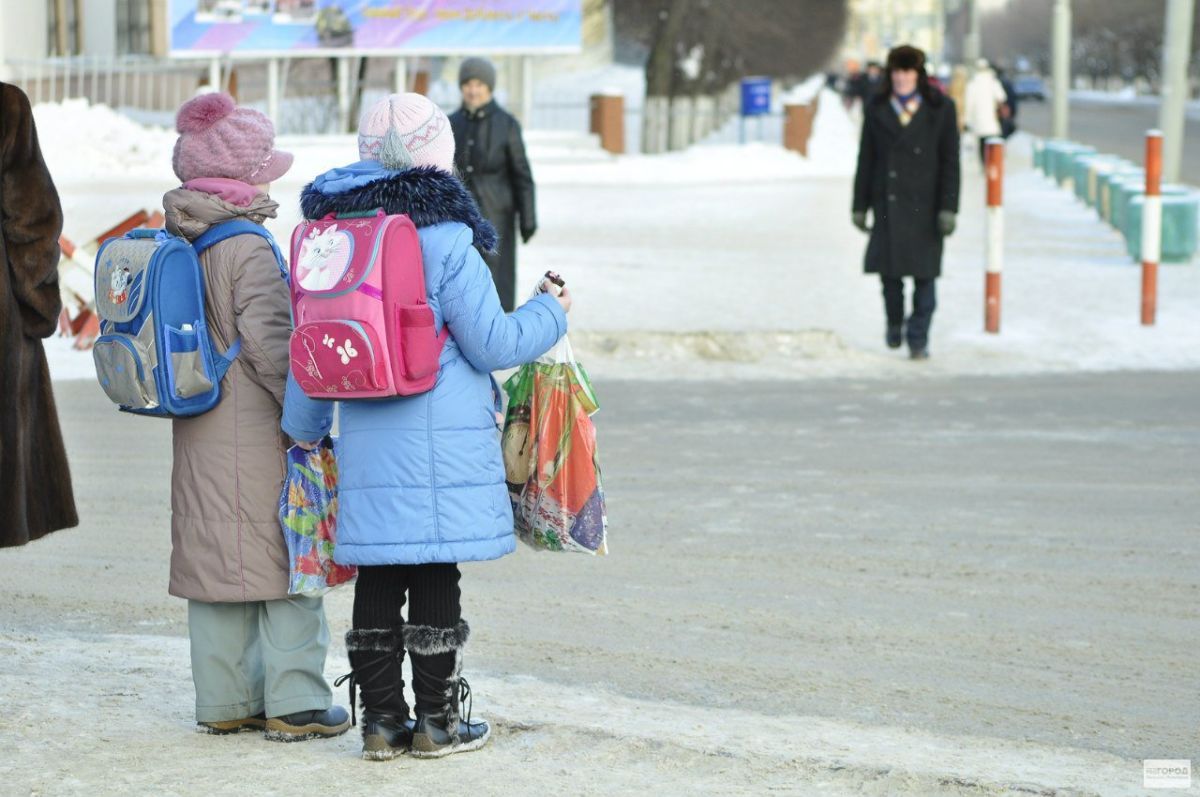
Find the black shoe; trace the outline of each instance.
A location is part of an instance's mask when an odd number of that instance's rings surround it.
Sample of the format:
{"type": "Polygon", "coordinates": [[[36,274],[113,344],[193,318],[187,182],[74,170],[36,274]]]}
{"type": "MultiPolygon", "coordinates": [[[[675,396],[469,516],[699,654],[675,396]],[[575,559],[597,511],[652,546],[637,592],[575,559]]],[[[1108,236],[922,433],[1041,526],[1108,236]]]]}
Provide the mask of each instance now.
{"type": "Polygon", "coordinates": [[[903,327],[900,325],[889,325],[887,329],[886,338],[886,343],[889,349],[897,349],[901,347],[903,343],[903,327]]]}
{"type": "Polygon", "coordinates": [[[409,717],[398,717],[394,715],[379,714],[364,709],[362,729],[363,742],[362,757],[366,760],[389,760],[408,752],[412,744],[415,721],[409,717]]]}
{"type": "Polygon", "coordinates": [[[915,361],[918,360],[927,360],[931,357],[928,350],[926,347],[912,347],[910,350],[910,359],[915,361]]]}
{"type": "Polygon", "coordinates": [[[334,706],[329,709],[304,711],[267,719],[265,739],[272,741],[287,742],[302,741],[315,738],[326,738],[335,737],[345,733],[351,726],[351,720],[347,711],[339,706],[334,706]]]}
{"type": "Polygon", "coordinates": [[[256,716],[226,721],[204,722],[197,722],[197,730],[201,732],[216,735],[225,735],[251,731],[260,731],[265,729],[267,721],[264,713],[260,712],[256,716]]]}
{"type": "Polygon", "coordinates": [[[411,756],[419,758],[440,758],[451,754],[476,750],[484,746],[490,737],[490,725],[484,720],[461,720],[456,711],[443,710],[437,713],[423,714],[419,712],[412,735],[411,756]],[[452,726],[458,726],[452,730],[452,726]]]}

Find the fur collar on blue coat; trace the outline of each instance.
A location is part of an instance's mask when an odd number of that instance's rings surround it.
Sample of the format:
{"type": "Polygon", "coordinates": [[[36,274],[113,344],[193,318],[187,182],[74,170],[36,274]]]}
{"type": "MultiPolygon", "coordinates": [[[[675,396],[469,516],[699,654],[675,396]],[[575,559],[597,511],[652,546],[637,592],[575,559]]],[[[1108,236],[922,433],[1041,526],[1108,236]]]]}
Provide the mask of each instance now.
{"type": "Polygon", "coordinates": [[[325,193],[318,186],[323,182],[321,177],[305,186],[301,195],[301,208],[306,219],[319,219],[331,213],[367,212],[382,208],[387,214],[407,214],[418,228],[449,222],[459,222],[472,229],[474,245],[483,253],[495,252],[499,237],[492,225],[482,216],[472,196],[458,179],[432,167],[420,167],[397,172],[380,171],[377,180],[372,175],[367,183],[336,193],[325,193]]]}

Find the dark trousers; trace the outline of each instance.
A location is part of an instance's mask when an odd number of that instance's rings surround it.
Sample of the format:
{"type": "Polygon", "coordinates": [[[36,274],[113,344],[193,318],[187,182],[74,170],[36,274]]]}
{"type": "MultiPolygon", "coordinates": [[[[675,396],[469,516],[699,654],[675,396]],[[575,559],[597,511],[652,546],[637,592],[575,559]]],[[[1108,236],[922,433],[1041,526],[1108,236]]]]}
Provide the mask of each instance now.
{"type": "MultiPolygon", "coordinates": [[[[926,348],[933,314],[936,308],[936,279],[914,279],[912,312],[908,319],[906,332],[907,342],[911,348],[920,349],[926,348]]],[[[888,327],[899,327],[905,324],[905,306],[904,283],[902,278],[881,276],[888,327]]]]}
{"type": "MultiPolygon", "coordinates": [[[[442,637],[461,624],[460,572],[456,563],[416,565],[360,566],[355,589],[352,626],[357,630],[391,630],[399,637],[411,638],[403,632],[406,624],[402,611],[408,602],[407,629],[425,639],[442,637]]],[[[445,701],[445,686],[451,678],[456,678],[458,653],[461,648],[444,645],[435,649],[422,650],[409,643],[417,711],[438,711],[445,701]]],[[[370,709],[407,713],[402,701],[394,706],[366,706],[370,709]]],[[[368,694],[364,688],[364,704],[368,694]]]]}
{"type": "Polygon", "coordinates": [[[408,623],[443,628],[453,627],[461,618],[460,572],[456,563],[437,564],[364,566],[359,568],[355,590],[353,612],[353,627],[357,629],[400,628],[405,622],[402,611],[408,602],[408,623]]]}
{"type": "Polygon", "coordinates": [[[510,314],[517,305],[516,264],[517,249],[516,240],[517,233],[515,220],[510,217],[494,221],[500,237],[497,253],[485,254],[484,259],[490,270],[503,310],[510,314]]]}

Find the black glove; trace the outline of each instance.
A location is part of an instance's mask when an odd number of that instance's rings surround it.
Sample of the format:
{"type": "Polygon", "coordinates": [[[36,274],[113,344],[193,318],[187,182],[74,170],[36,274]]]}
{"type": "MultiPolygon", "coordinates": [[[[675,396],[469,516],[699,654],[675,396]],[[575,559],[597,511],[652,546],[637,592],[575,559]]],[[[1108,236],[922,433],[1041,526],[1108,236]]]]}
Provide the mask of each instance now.
{"type": "Polygon", "coordinates": [[[521,229],[521,235],[523,243],[528,243],[535,233],[537,228],[533,227],[528,229],[521,229]]]}
{"type": "Polygon", "coordinates": [[[866,219],[867,215],[865,211],[856,211],[851,213],[852,222],[861,232],[868,233],[872,230],[867,224],[866,219]]]}
{"type": "Polygon", "coordinates": [[[944,237],[952,235],[956,228],[956,214],[951,211],[940,211],[937,220],[939,233],[944,237]]]}

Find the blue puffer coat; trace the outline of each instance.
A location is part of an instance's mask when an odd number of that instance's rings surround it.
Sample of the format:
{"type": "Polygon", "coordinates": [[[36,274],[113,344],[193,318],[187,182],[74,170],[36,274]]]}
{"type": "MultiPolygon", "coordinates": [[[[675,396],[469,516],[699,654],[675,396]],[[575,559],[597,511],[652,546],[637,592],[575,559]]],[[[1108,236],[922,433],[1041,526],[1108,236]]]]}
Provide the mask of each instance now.
{"type": "MultiPolygon", "coordinates": [[[[552,347],[567,330],[567,317],[556,300],[548,295],[538,296],[508,316],[503,312],[490,274],[477,248],[493,249],[496,235],[457,178],[425,167],[392,174],[337,194],[346,181],[319,180],[305,189],[301,203],[307,218],[382,208],[390,214],[407,213],[418,227],[428,295],[438,325],[447,324],[451,335],[440,360],[441,371],[435,388],[426,394],[381,401],[340,402],[340,433],[337,450],[340,474],[340,503],[336,559],[340,564],[371,565],[474,561],[496,559],[516,549],[512,512],[506,486],[495,414],[499,398],[490,372],[530,362],[552,347]]],[[[296,440],[316,440],[330,431],[333,403],[303,402],[297,384],[289,379],[282,428],[296,440]]]]}

